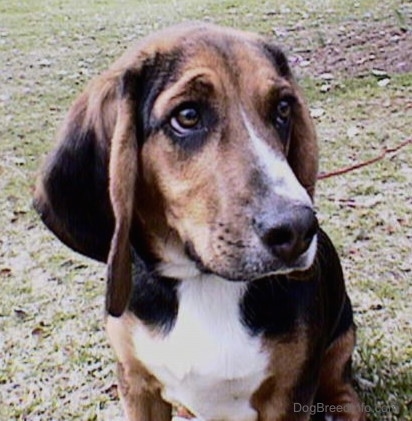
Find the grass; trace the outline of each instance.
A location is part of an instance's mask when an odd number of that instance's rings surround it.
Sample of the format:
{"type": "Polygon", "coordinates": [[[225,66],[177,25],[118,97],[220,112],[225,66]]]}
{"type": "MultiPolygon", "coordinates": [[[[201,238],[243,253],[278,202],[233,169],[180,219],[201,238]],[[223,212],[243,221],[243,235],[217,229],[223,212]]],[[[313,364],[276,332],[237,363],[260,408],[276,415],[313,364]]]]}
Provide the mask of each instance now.
{"type": "MultiPolygon", "coordinates": [[[[322,67],[310,57],[328,46],[339,47],[339,34],[372,32],[383,27],[380,37],[385,39],[389,27],[396,32],[411,28],[412,7],[409,2],[397,0],[361,0],[348,4],[344,0],[302,1],[293,0],[262,2],[256,0],[204,1],[187,0],[170,2],[125,0],[77,1],[44,0],[40,2],[26,1],[0,3],[0,60],[3,65],[0,75],[0,224],[2,231],[0,244],[0,420],[114,420],[122,416],[115,394],[114,362],[103,328],[103,305],[105,268],[68,250],[46,231],[31,208],[31,195],[36,171],[45,153],[51,148],[55,131],[70,103],[90,78],[105,68],[133,40],[156,29],[178,21],[200,19],[257,31],[276,37],[297,63],[295,70],[307,95],[311,108],[318,111],[316,120],[321,148],[321,170],[329,171],[377,155],[384,146],[394,146],[411,136],[410,123],[412,116],[412,75],[410,71],[398,73],[393,65],[389,69],[390,84],[379,87],[378,79],[364,68],[346,73],[339,67],[331,67],[333,78],[325,83],[322,67]]],[[[411,320],[412,287],[410,282],[412,266],[411,239],[412,147],[396,155],[356,172],[318,182],[317,205],[322,223],[333,239],[341,255],[358,326],[358,347],[355,355],[356,381],[364,402],[369,405],[371,420],[411,420],[412,373],[411,320]]],[[[347,50],[351,54],[368,54],[374,44],[360,40],[347,50]]],[[[371,65],[386,65],[393,57],[385,54],[385,60],[371,65]]]]}

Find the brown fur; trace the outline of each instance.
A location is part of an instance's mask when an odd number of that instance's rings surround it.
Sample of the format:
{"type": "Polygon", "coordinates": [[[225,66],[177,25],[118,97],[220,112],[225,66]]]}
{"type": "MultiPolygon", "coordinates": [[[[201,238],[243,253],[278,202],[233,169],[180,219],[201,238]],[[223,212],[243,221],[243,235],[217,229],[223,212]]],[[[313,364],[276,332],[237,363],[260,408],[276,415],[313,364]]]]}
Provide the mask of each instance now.
{"type": "MultiPolygon", "coordinates": [[[[118,103],[117,120],[111,144],[111,151],[109,169],[109,191],[116,223],[109,256],[108,265],[109,274],[108,279],[108,295],[106,299],[106,305],[109,313],[115,315],[121,315],[125,310],[131,291],[131,264],[129,238],[133,215],[135,183],[137,171],[137,150],[135,129],[133,119],[133,103],[128,96],[127,86],[123,97],[118,103]]],[[[126,84],[127,80],[122,82],[126,84]]]]}

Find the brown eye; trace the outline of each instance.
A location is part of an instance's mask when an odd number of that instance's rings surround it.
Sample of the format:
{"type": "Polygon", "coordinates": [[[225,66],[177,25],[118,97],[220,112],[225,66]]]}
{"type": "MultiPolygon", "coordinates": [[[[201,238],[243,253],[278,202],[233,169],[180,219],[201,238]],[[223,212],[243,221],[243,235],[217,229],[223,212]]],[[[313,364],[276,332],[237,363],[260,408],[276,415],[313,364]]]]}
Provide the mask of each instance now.
{"type": "Polygon", "coordinates": [[[198,128],[201,120],[200,118],[200,114],[196,108],[192,107],[188,107],[180,110],[171,117],[170,123],[171,127],[177,132],[181,134],[184,134],[189,131],[198,128]]]}
{"type": "Polygon", "coordinates": [[[282,100],[278,103],[277,108],[277,119],[279,123],[286,123],[290,117],[291,115],[291,105],[289,101],[285,100],[282,100]]]}
{"type": "Polygon", "coordinates": [[[295,97],[287,97],[280,100],[279,101],[276,106],[274,124],[277,131],[280,139],[282,143],[286,146],[289,140],[292,123],[291,119],[292,115],[292,108],[295,101],[295,97]]]}

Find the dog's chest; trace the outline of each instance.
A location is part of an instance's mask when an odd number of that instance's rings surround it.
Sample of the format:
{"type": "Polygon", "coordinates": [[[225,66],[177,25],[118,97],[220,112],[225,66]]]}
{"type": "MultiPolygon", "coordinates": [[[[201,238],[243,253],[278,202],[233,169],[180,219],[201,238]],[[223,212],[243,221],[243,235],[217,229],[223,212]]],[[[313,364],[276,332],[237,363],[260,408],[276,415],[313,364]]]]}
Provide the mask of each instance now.
{"type": "Polygon", "coordinates": [[[206,277],[182,282],[179,291],[179,311],[174,327],[166,336],[156,335],[141,326],[137,328],[134,335],[135,347],[138,359],[164,384],[163,397],[168,401],[182,404],[205,420],[244,421],[255,421],[256,414],[249,404],[250,398],[264,379],[268,363],[268,355],[262,349],[259,337],[251,337],[241,321],[239,303],[245,291],[245,284],[231,283],[215,277],[206,277]]]}

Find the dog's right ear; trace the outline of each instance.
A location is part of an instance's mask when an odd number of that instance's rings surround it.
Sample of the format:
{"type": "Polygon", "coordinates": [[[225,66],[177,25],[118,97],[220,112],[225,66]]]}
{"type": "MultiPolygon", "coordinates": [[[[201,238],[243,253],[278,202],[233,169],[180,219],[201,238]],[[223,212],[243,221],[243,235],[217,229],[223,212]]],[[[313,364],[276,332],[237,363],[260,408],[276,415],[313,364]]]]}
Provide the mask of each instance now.
{"type": "Polygon", "coordinates": [[[136,125],[141,82],[140,75],[141,66],[136,65],[130,69],[120,67],[112,69],[95,80],[73,105],[63,126],[60,142],[56,149],[47,160],[36,189],[34,205],[46,226],[62,241],[71,248],[87,256],[108,263],[108,277],[106,299],[106,311],[113,316],[120,316],[127,306],[131,291],[131,232],[134,220],[138,151],[137,130],[136,125]]]}
{"type": "Polygon", "coordinates": [[[103,262],[107,261],[115,225],[115,221],[109,194],[109,174],[110,144],[116,122],[118,109],[117,100],[119,75],[108,72],[90,83],[83,93],[73,104],[63,124],[58,137],[59,143],[56,148],[47,158],[37,183],[34,199],[34,205],[46,226],[64,243],[76,251],[92,258],[103,262]]]}

